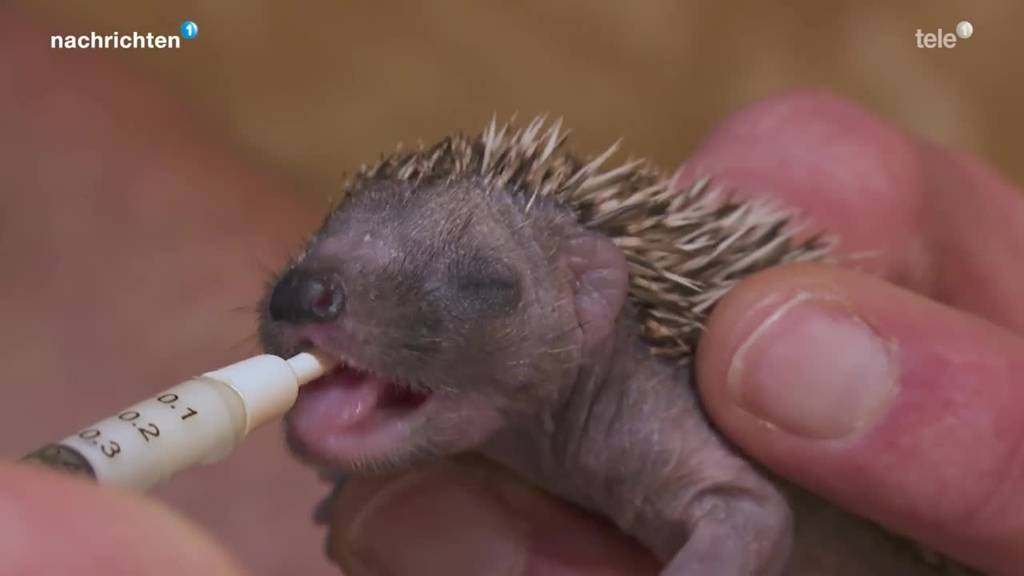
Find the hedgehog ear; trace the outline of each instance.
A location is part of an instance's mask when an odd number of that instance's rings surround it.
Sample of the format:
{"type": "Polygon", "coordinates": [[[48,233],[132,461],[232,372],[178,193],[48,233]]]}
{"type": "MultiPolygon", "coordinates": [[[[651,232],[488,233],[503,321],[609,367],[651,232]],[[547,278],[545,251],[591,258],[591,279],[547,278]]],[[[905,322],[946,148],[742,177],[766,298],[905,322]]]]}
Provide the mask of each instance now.
{"type": "Polygon", "coordinates": [[[590,230],[584,230],[567,240],[562,254],[575,279],[574,290],[575,309],[582,332],[584,353],[593,350],[611,336],[617,319],[626,301],[629,283],[627,263],[621,250],[606,236],[590,230]]]}

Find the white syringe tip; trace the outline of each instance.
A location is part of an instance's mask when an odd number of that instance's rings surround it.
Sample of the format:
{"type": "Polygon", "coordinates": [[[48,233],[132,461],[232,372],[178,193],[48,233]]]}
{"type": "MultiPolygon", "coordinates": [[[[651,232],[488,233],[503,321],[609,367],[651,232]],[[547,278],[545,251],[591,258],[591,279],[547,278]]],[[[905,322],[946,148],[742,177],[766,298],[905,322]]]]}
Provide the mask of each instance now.
{"type": "Polygon", "coordinates": [[[323,375],[330,370],[336,365],[335,361],[315,352],[303,352],[287,360],[288,364],[294,373],[299,386],[306,384],[323,375]]]}

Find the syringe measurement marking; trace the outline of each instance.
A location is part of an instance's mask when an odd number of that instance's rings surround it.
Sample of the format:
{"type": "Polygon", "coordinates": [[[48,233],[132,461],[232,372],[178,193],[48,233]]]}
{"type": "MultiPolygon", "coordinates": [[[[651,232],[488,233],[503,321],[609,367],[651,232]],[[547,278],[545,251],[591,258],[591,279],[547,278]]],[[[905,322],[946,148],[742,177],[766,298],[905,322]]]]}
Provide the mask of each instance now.
{"type": "Polygon", "coordinates": [[[104,443],[100,440],[97,440],[102,434],[100,430],[94,428],[90,428],[79,433],[78,436],[84,440],[89,440],[91,445],[98,446],[101,452],[109,458],[113,458],[122,451],[119,443],[113,440],[108,441],[104,443]]]}
{"type": "Polygon", "coordinates": [[[145,442],[149,442],[151,437],[158,437],[160,434],[160,429],[155,423],[149,422],[142,425],[134,422],[141,416],[139,412],[133,410],[129,410],[119,414],[118,419],[122,421],[130,423],[142,436],[145,442]]]}
{"type": "MultiPolygon", "coordinates": [[[[90,445],[98,446],[101,452],[109,458],[114,458],[123,451],[121,446],[116,440],[102,441],[102,432],[94,427],[79,432],[78,436],[84,440],[89,441],[90,445]]],[[[151,438],[160,437],[160,428],[153,422],[148,422],[141,426],[135,422],[141,415],[138,411],[128,410],[117,415],[118,419],[124,422],[129,423],[140,433],[145,442],[149,443],[151,438]]],[[[172,404],[180,399],[176,393],[166,393],[156,397],[157,402],[176,410],[176,406],[172,404]]],[[[189,406],[185,406],[187,412],[178,419],[185,420],[194,416],[198,415],[198,411],[189,406]]]]}
{"type": "MultiPolygon", "coordinates": [[[[173,409],[177,409],[173,403],[179,399],[178,395],[174,393],[166,393],[156,398],[158,402],[168,405],[173,409]]],[[[198,412],[189,406],[185,406],[188,412],[179,419],[184,420],[198,414],[198,412]]]]}

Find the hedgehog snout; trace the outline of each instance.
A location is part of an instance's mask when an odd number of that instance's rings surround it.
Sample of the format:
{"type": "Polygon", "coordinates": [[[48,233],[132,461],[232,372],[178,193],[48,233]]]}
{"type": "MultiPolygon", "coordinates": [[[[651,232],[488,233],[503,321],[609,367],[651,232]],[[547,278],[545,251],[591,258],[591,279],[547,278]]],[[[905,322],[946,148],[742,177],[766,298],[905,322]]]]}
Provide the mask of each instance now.
{"type": "Polygon", "coordinates": [[[273,321],[294,323],[305,322],[328,322],[336,319],[343,312],[345,305],[345,298],[343,286],[337,275],[327,271],[293,268],[278,281],[271,294],[268,313],[273,321]]]}

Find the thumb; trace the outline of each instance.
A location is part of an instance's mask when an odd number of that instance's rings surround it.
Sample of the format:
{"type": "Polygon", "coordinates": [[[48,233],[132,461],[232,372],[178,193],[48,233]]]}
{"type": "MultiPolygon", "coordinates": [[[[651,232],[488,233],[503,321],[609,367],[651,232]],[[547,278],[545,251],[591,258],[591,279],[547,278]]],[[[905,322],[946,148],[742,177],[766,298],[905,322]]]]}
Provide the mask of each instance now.
{"type": "Polygon", "coordinates": [[[330,531],[327,540],[327,553],[350,576],[377,576],[484,575],[515,576],[533,574],[552,576],[606,576],[656,574],[657,565],[648,553],[607,524],[522,483],[495,466],[476,460],[436,464],[399,476],[351,480],[329,508],[330,531]]]}
{"type": "Polygon", "coordinates": [[[136,574],[154,576],[193,574],[216,574],[224,576],[240,576],[243,572],[237,561],[228,554],[224,547],[196,525],[157,502],[137,495],[108,488],[38,466],[0,462],[0,574],[11,575],[75,574],[79,576],[95,576],[113,574],[136,574]]]}
{"type": "Polygon", "coordinates": [[[777,472],[848,509],[993,573],[1009,573],[1024,562],[1024,513],[1024,451],[1024,387],[1019,385],[1024,368],[1024,339],[990,323],[946,307],[872,277],[833,267],[801,265],[774,269],[748,278],[726,296],[711,316],[697,356],[698,381],[705,404],[716,425],[748,454],[777,472]]]}

